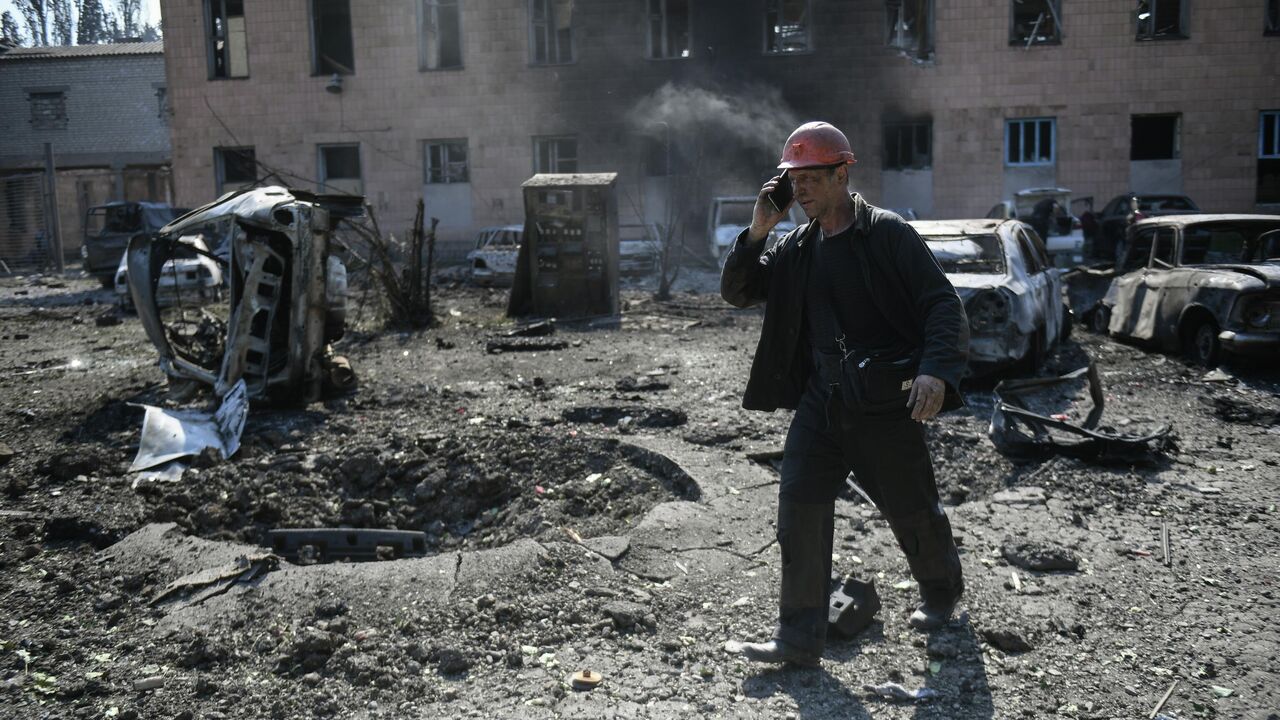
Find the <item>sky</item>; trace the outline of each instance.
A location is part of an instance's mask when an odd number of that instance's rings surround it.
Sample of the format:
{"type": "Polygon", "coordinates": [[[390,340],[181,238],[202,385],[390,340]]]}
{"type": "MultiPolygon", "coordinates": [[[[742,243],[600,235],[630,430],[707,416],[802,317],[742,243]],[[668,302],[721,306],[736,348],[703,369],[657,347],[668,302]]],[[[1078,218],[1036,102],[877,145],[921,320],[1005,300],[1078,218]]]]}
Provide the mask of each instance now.
{"type": "MultiPolygon", "coordinates": [[[[141,6],[142,24],[159,24],[160,14],[159,0],[142,0],[141,6]]],[[[23,33],[27,34],[27,29],[13,0],[0,0],[0,13],[7,11],[12,13],[23,33]]],[[[104,7],[110,11],[114,11],[116,4],[115,0],[102,0],[104,7]]]]}

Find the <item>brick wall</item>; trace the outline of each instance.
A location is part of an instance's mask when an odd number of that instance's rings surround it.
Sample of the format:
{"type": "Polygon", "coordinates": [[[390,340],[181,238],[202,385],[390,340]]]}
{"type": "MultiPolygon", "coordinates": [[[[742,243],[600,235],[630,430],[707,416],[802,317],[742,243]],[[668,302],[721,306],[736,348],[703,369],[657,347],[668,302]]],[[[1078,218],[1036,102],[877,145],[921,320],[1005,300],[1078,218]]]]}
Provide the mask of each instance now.
{"type": "MultiPolygon", "coordinates": [[[[860,160],[852,175],[854,185],[876,202],[880,189],[881,122],[888,117],[932,117],[934,132],[934,206],[936,217],[983,215],[1004,194],[1003,125],[1007,117],[1057,117],[1057,182],[1099,202],[1129,188],[1129,121],[1132,113],[1181,113],[1184,189],[1209,210],[1252,210],[1258,110],[1280,107],[1280,39],[1262,36],[1262,9],[1252,0],[1192,4],[1189,40],[1136,42],[1131,3],[1108,0],[1063,0],[1063,42],[1027,50],[1009,45],[1009,3],[972,0],[937,2],[935,60],[918,66],[885,46],[886,10],[877,0],[814,0],[814,52],[786,57],[763,57],[762,0],[695,2],[693,56],[686,60],[645,60],[645,1],[599,0],[575,3],[576,63],[560,66],[529,66],[527,0],[462,0],[463,70],[419,71],[415,3],[352,0],[355,74],[344,77],[341,94],[326,93],[327,77],[313,77],[306,0],[246,4],[249,78],[209,81],[202,4],[199,0],[162,0],[173,124],[173,163],[177,202],[193,206],[215,196],[213,147],[253,145],[261,162],[279,170],[286,181],[306,187],[316,176],[318,143],[360,142],[364,188],[390,231],[408,227],[423,181],[422,143],[428,139],[468,138],[475,227],[521,220],[519,185],[532,172],[532,135],[577,134],[582,171],[619,171],[624,192],[639,193],[641,155],[628,116],[635,103],[667,81],[712,86],[750,97],[761,87],[776,87],[799,120],[825,118],[847,130],[860,160]]],[[[768,154],[729,144],[724,154],[745,154],[761,167],[753,176],[726,178],[736,191],[754,186],[774,161],[768,154]]],[[[786,132],[772,129],[764,144],[779,149],[786,132]]],[[[470,228],[451,228],[448,236],[460,240],[470,228]]]]}

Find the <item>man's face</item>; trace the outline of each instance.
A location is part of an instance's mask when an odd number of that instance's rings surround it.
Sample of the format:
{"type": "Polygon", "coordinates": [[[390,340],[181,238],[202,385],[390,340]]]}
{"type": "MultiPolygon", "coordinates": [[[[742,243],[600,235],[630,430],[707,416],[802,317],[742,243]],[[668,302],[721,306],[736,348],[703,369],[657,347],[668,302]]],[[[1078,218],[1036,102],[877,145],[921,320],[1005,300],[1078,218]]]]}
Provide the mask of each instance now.
{"type": "Polygon", "coordinates": [[[793,184],[796,202],[800,205],[808,218],[818,217],[841,201],[847,199],[846,174],[837,168],[815,168],[793,169],[788,174],[793,184]]]}

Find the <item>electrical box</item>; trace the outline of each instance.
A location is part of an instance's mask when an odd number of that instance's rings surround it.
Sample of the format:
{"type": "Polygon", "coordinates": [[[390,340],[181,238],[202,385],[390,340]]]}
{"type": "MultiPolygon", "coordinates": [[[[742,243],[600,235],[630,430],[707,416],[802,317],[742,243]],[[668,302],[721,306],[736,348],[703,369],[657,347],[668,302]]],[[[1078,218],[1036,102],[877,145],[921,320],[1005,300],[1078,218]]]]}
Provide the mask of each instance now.
{"type": "Polygon", "coordinates": [[[515,316],[531,315],[561,318],[591,318],[616,316],[619,312],[619,248],[616,173],[589,174],[536,174],[522,185],[525,210],[525,227],[508,314],[515,316]]]}

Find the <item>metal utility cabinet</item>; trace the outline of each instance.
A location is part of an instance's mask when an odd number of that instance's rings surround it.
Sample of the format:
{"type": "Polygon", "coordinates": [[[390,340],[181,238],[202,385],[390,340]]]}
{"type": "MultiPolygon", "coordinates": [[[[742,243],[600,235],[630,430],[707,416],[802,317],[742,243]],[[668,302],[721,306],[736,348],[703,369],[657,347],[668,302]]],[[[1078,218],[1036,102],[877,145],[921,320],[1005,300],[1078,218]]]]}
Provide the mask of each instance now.
{"type": "Polygon", "coordinates": [[[508,314],[564,318],[585,318],[617,315],[619,311],[618,263],[619,249],[617,210],[616,173],[590,174],[537,174],[522,184],[526,222],[508,314]]]}

